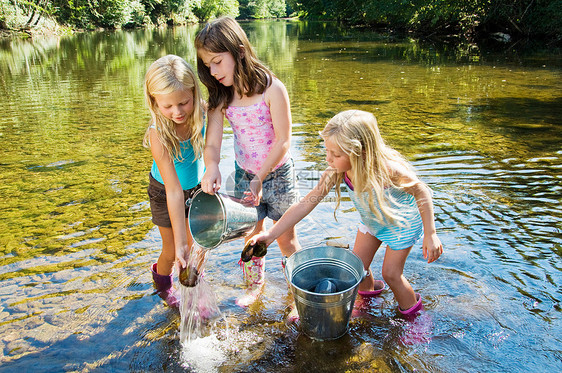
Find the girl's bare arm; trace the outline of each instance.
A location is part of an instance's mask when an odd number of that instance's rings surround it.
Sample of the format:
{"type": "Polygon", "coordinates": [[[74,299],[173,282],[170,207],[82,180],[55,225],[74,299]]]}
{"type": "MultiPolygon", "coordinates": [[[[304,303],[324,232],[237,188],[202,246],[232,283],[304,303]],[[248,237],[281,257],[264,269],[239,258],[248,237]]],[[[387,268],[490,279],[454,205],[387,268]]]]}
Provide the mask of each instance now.
{"type": "Polygon", "coordinates": [[[434,214],[434,208],[430,189],[427,185],[420,181],[418,177],[410,170],[401,165],[392,163],[394,164],[389,165],[392,171],[393,178],[401,183],[400,184],[405,185],[404,191],[414,196],[420,213],[424,229],[424,236],[422,245],[424,258],[430,263],[438,259],[443,252],[442,244],[436,233],[434,214]]]}
{"type": "Polygon", "coordinates": [[[221,188],[221,176],[219,168],[221,145],[222,145],[223,125],[224,116],[220,108],[216,108],[208,112],[208,119],[203,156],[206,169],[201,181],[201,186],[204,192],[211,194],[213,194],[221,188]]]}
{"type": "Polygon", "coordinates": [[[161,143],[155,129],[150,129],[150,145],[152,154],[164,182],[168,210],[171,222],[174,239],[176,258],[184,268],[186,265],[185,258],[190,249],[188,245],[186,222],[184,199],[184,194],[172,160],[167,151],[161,143]]]}
{"type": "Polygon", "coordinates": [[[283,215],[280,220],[275,223],[270,229],[251,238],[251,244],[261,241],[269,245],[277,238],[286,231],[294,226],[311,212],[321,201],[328,193],[334,185],[335,170],[331,169],[327,169],[322,175],[317,185],[303,198],[297,203],[291,206],[283,215]]]}
{"type": "Polygon", "coordinates": [[[270,173],[285,155],[290,148],[291,138],[292,119],[291,114],[289,97],[286,89],[282,82],[275,78],[266,92],[266,101],[269,105],[275,134],[275,140],[272,146],[269,154],[265,160],[262,167],[256,175],[263,181],[268,173],[270,173]]]}

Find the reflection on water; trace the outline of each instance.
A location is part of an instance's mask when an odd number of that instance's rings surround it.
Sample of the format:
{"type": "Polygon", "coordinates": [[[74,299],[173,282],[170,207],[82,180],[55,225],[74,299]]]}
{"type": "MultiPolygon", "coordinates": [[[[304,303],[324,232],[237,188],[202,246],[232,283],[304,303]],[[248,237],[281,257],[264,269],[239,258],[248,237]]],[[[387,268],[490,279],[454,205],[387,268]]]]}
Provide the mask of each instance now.
{"type": "MultiPolygon", "coordinates": [[[[423,342],[408,344],[412,326],[399,317],[391,291],[371,300],[360,317],[351,319],[349,334],[334,342],[313,342],[284,320],[291,301],[281,267],[281,255],[275,243],[267,252],[266,288],[261,300],[245,311],[233,303],[244,292],[239,265],[242,239],[219,246],[209,254],[205,276],[224,317],[211,326],[208,336],[180,345],[180,313],[166,308],[153,292],[149,268],[160,252],[159,232],[151,224],[146,192],[151,156],[141,143],[149,117],[143,103],[142,80],[147,67],[160,56],[173,52],[195,63],[192,41],[198,27],[90,33],[35,41],[9,40],[0,41],[0,144],[2,149],[0,197],[0,295],[1,371],[29,370],[192,371],[456,371],[461,360],[465,371],[535,371],[538,365],[561,371],[560,326],[562,227],[561,198],[562,117],[561,60],[559,52],[494,52],[420,44],[322,24],[287,21],[258,21],[244,24],[257,53],[288,86],[295,125],[291,151],[294,157],[302,195],[316,183],[325,163],[318,132],[333,114],[352,107],[376,113],[385,140],[412,160],[424,181],[433,189],[438,231],[446,252],[436,263],[425,264],[418,244],[410,255],[404,273],[423,298],[428,322],[422,324],[423,342]],[[197,365],[186,356],[198,356],[197,365]]],[[[347,198],[333,220],[333,203],[329,198],[297,226],[303,247],[323,244],[328,238],[352,245],[359,217],[347,198]]],[[[226,130],[221,167],[224,181],[233,170],[231,130],[226,130]]],[[[383,252],[377,253],[371,269],[379,277],[383,252]]]]}

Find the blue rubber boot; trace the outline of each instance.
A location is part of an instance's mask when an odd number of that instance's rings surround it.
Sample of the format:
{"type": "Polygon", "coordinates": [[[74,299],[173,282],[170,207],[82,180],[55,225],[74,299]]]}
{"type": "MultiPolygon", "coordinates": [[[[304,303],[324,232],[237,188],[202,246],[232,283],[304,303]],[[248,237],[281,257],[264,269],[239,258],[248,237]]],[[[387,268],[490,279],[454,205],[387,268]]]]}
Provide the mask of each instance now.
{"type": "Polygon", "coordinates": [[[155,288],[157,293],[166,303],[170,307],[175,308],[179,308],[179,298],[177,295],[177,290],[173,286],[173,280],[172,275],[161,275],[157,273],[157,263],[153,263],[151,266],[151,270],[153,278],[155,288]]]}

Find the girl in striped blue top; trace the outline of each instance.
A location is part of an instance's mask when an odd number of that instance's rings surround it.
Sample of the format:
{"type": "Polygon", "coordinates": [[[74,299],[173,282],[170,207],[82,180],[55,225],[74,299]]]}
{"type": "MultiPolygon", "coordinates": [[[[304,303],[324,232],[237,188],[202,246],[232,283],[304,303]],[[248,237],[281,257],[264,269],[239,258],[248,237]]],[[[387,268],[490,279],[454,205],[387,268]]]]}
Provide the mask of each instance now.
{"type": "Polygon", "coordinates": [[[398,303],[400,312],[406,315],[414,315],[423,308],[420,294],[415,292],[403,274],[404,265],[412,247],[423,233],[423,256],[430,263],[439,258],[444,249],[436,233],[433,204],[430,189],[419,180],[410,164],[398,152],[386,145],[379,132],[376,119],[371,113],[357,110],[349,110],[340,113],[331,119],[321,133],[324,139],[329,167],[323,174],[318,185],[299,202],[291,207],[274,226],[267,231],[252,238],[253,242],[262,241],[269,245],[274,239],[308,215],[335,185],[338,208],[341,198],[340,184],[344,183],[348,186],[350,197],[363,220],[358,230],[353,251],[361,259],[368,274],[359,285],[359,294],[363,297],[375,296],[384,290],[385,282],[373,279],[370,265],[376,252],[383,242],[387,245],[382,268],[382,277],[392,291],[398,303]]]}

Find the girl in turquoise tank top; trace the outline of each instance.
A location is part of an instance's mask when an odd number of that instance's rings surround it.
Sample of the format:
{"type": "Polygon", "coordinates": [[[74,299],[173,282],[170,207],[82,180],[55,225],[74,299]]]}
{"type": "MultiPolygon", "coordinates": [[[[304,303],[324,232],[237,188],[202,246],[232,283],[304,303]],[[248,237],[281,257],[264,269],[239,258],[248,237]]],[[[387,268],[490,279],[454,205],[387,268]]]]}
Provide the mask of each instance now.
{"type": "Polygon", "coordinates": [[[324,172],[317,186],[297,204],[292,206],[279,221],[266,232],[252,238],[251,243],[259,241],[269,244],[285,230],[293,226],[311,212],[335,185],[338,208],[341,198],[340,184],[346,182],[350,190],[350,196],[362,219],[362,223],[358,230],[353,251],[362,261],[368,274],[359,285],[359,294],[363,297],[377,296],[385,287],[385,282],[373,279],[370,266],[375,254],[384,241],[388,246],[383,259],[382,276],[397,300],[400,312],[406,315],[414,315],[422,309],[421,296],[416,293],[403,275],[403,270],[407,256],[423,229],[423,256],[430,263],[438,259],[444,250],[436,232],[431,192],[428,187],[419,180],[410,164],[396,151],[385,144],[379,132],[376,119],[371,113],[357,110],[350,110],[339,113],[331,119],[321,133],[324,139],[327,154],[326,159],[330,167],[324,172]]]}
{"type": "Polygon", "coordinates": [[[157,262],[150,265],[155,286],[160,297],[171,307],[179,307],[179,296],[173,285],[172,271],[176,260],[181,268],[186,267],[186,260],[189,256],[193,242],[188,226],[186,200],[191,197],[198,188],[204,171],[203,159],[205,104],[202,99],[195,72],[185,60],[175,55],[167,55],[154,62],[149,68],[146,74],[144,87],[146,104],[151,115],[151,119],[144,138],[144,146],[151,149],[154,161],[150,174],[148,191],[153,223],[157,225],[162,239],[162,249],[157,262]]]}

